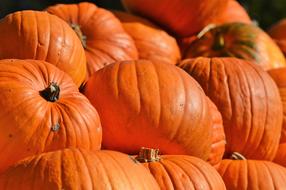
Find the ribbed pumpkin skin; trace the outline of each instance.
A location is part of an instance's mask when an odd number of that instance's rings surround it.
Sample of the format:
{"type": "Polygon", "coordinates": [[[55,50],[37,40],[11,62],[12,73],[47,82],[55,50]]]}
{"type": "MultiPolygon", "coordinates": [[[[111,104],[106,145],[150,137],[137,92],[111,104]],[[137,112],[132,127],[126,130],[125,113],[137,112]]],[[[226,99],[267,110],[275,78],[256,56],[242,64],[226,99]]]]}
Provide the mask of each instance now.
{"type": "Polygon", "coordinates": [[[233,58],[202,58],[191,59],[181,62],[179,66],[185,70],[200,83],[206,94],[215,104],[222,115],[226,139],[226,153],[239,152],[249,159],[258,159],[273,160],[278,147],[282,123],[282,104],[277,86],[268,74],[255,64],[241,59],[233,58]]]}
{"type": "Polygon", "coordinates": [[[120,19],[122,23],[124,28],[127,32],[133,39],[137,48],[140,59],[147,59],[153,61],[160,61],[172,64],[176,64],[181,58],[180,51],[176,41],[174,38],[161,29],[157,27],[153,27],[153,24],[142,18],[133,15],[118,11],[114,11],[115,16],[120,19]]]}
{"type": "Polygon", "coordinates": [[[207,97],[207,99],[209,103],[210,108],[212,117],[212,131],[212,138],[211,153],[207,161],[209,163],[214,167],[217,169],[219,166],[224,154],[225,150],[226,141],[225,136],[223,122],[221,114],[218,110],[215,104],[207,97]]]}
{"type": "Polygon", "coordinates": [[[213,17],[223,13],[221,12],[226,8],[228,0],[214,0],[210,1],[204,0],[155,0],[122,0],[122,2],[128,10],[132,12],[137,13],[152,20],[160,25],[165,27],[177,36],[180,37],[184,37],[192,35],[198,32],[211,21],[213,17]]]}
{"type": "Polygon", "coordinates": [[[210,165],[204,161],[198,158],[190,156],[182,155],[162,155],[160,161],[149,162],[147,163],[143,163],[144,166],[149,169],[149,170],[154,177],[158,183],[161,189],[172,190],[197,190],[201,189],[206,190],[224,190],[226,189],[223,181],[221,177],[215,169],[210,165]]]}
{"type": "Polygon", "coordinates": [[[241,6],[237,0],[229,0],[227,4],[227,8],[223,11],[223,14],[218,16],[219,17],[214,17],[215,19],[211,22],[217,24],[221,24],[235,22],[240,22],[248,24],[251,24],[251,20],[248,14],[244,8],[245,7],[241,6]]]}
{"type": "Polygon", "coordinates": [[[124,30],[119,20],[109,11],[102,8],[99,8],[95,5],[91,3],[85,2],[75,4],[60,4],[48,7],[47,10],[48,12],[57,16],[64,20],[70,24],[78,24],[84,36],[86,36],[86,46],[85,51],[87,59],[87,65],[88,73],[87,77],[91,76],[94,72],[108,64],[112,63],[116,61],[131,60],[138,58],[137,50],[135,46],[134,42],[128,34],[124,30]]]}
{"type": "Polygon", "coordinates": [[[286,37],[285,32],[286,34],[286,19],[283,19],[276,23],[267,31],[268,33],[275,41],[280,48],[284,55],[285,57],[286,53],[286,37]]]}
{"type": "Polygon", "coordinates": [[[192,42],[187,50],[185,51],[184,58],[193,58],[201,56],[206,57],[235,57],[256,62],[259,65],[265,70],[286,66],[285,59],[282,52],[272,39],[264,32],[259,28],[253,25],[246,24],[242,23],[229,23],[227,24],[221,25],[214,28],[205,33],[202,37],[192,42]],[[219,44],[223,42],[223,46],[219,44]]]}
{"type": "Polygon", "coordinates": [[[103,128],[103,148],[116,150],[136,155],[141,147],[158,147],[163,154],[187,154],[196,156],[205,160],[209,157],[211,142],[211,121],[209,109],[204,92],[196,81],[190,77],[187,73],[173,65],[164,63],[157,63],[146,60],[118,62],[101,69],[86,82],[85,94],[98,111],[100,116],[103,128]]]}
{"type": "Polygon", "coordinates": [[[0,21],[0,31],[1,35],[0,40],[0,59],[7,59],[11,58],[24,59],[32,59],[43,60],[53,64],[70,75],[75,83],[80,86],[85,79],[86,73],[86,59],[83,48],[79,39],[72,29],[63,21],[57,17],[45,12],[35,11],[20,11],[8,15],[0,21]]]}
{"type": "Polygon", "coordinates": [[[1,153],[0,162],[0,172],[15,162],[28,156],[67,147],[80,147],[92,150],[98,150],[101,146],[102,131],[100,121],[97,112],[89,102],[87,98],[79,92],[77,87],[69,76],[54,66],[43,61],[29,60],[1,60],[0,63],[0,122],[0,149],[1,153]],[[41,91],[48,87],[50,82],[54,82],[58,84],[60,88],[60,95],[58,100],[54,102],[47,101],[40,94],[41,91]],[[59,128],[55,127],[59,123],[59,128]]]}
{"type": "Polygon", "coordinates": [[[232,190],[281,190],[286,189],[286,169],[279,165],[268,161],[252,160],[229,160],[227,159],[222,161],[219,169],[218,170],[223,179],[227,189],[232,190]]]}
{"type": "Polygon", "coordinates": [[[283,121],[282,130],[279,147],[275,158],[274,161],[275,162],[280,164],[284,166],[286,166],[286,68],[281,68],[277,69],[269,70],[268,72],[272,78],[275,82],[278,87],[280,94],[281,99],[283,104],[283,121]]]}
{"type": "Polygon", "coordinates": [[[159,189],[158,185],[150,173],[142,166],[138,163],[135,163],[129,156],[119,152],[105,150],[92,152],[90,151],[78,149],[64,149],[53,152],[45,153],[35,156],[33,156],[19,162],[0,175],[0,190],[7,190],[60,190],[64,189],[73,190],[77,190],[81,189],[88,190],[103,190],[107,189],[118,190],[144,190],[159,189]]]}

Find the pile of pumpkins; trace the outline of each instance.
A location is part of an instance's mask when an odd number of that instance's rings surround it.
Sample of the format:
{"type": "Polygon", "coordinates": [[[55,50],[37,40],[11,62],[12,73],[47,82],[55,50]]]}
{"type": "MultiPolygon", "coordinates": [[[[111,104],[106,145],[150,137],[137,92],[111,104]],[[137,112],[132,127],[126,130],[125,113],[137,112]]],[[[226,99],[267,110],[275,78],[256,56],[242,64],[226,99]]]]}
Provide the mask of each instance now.
{"type": "Polygon", "coordinates": [[[77,4],[60,4],[48,7],[41,11],[24,10],[9,14],[0,21],[0,190],[55,190],[67,189],[130,190],[226,190],[263,190],[286,189],[286,60],[286,21],[281,21],[265,32],[252,22],[244,8],[234,0],[121,0],[127,12],[103,9],[92,3],[84,2],[77,4]]]}

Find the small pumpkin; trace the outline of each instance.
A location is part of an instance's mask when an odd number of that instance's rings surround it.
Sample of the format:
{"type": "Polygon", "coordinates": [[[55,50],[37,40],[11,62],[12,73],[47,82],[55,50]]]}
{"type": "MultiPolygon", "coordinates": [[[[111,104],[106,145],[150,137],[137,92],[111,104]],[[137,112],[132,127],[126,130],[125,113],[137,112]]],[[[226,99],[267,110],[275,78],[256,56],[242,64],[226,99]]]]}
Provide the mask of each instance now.
{"type": "Polygon", "coordinates": [[[141,148],[139,153],[136,159],[144,165],[148,169],[155,179],[159,185],[161,189],[171,189],[190,190],[209,189],[222,190],[226,190],[224,183],[221,177],[215,169],[210,165],[204,161],[198,158],[190,156],[184,155],[158,155],[159,151],[158,149],[146,148],[141,148]]]}
{"type": "Polygon", "coordinates": [[[268,71],[268,75],[269,73],[270,75],[275,82],[278,87],[280,94],[281,99],[283,104],[283,121],[282,130],[279,147],[275,158],[274,161],[275,162],[280,164],[286,167],[286,68],[281,68],[277,69],[273,69],[268,71]]]}
{"type": "Polygon", "coordinates": [[[211,1],[205,0],[157,0],[122,0],[123,4],[127,10],[145,17],[166,28],[178,37],[185,37],[193,35],[198,32],[203,28],[216,16],[222,14],[223,10],[226,9],[228,0],[213,0],[211,1]]]}
{"type": "Polygon", "coordinates": [[[90,103],[86,97],[79,92],[77,87],[68,75],[51,64],[37,60],[22,60],[8,59],[6,60],[0,60],[0,92],[0,149],[1,153],[0,160],[0,173],[15,162],[29,156],[68,147],[75,147],[84,148],[90,150],[100,150],[102,134],[100,121],[97,112],[90,103]]]}
{"type": "Polygon", "coordinates": [[[285,36],[286,30],[286,19],[282,19],[270,27],[267,32],[274,40],[280,48],[284,55],[285,57],[286,53],[286,34],[285,36]]]}
{"type": "Polygon", "coordinates": [[[7,59],[11,58],[24,59],[32,59],[43,60],[53,64],[70,75],[79,88],[85,79],[86,73],[86,59],[83,48],[78,38],[72,29],[63,21],[57,17],[46,12],[26,10],[9,14],[0,21],[0,59],[7,59]]]}
{"type": "Polygon", "coordinates": [[[197,82],[185,72],[181,69],[173,65],[159,62],[153,62],[146,60],[139,60],[135,61],[130,61],[118,62],[109,65],[98,71],[87,81],[84,93],[98,111],[103,128],[103,148],[115,150],[131,154],[137,154],[140,147],[158,147],[163,154],[186,154],[196,156],[205,160],[209,157],[211,146],[212,126],[209,107],[203,91],[197,82]]]}
{"type": "Polygon", "coordinates": [[[95,4],[87,2],[83,2],[76,4],[59,4],[49,7],[45,10],[50,13],[57,16],[67,22],[74,30],[77,34],[81,41],[84,48],[87,59],[87,78],[93,74],[94,72],[107,65],[116,61],[131,60],[138,58],[138,54],[133,40],[125,31],[119,20],[109,11],[105,9],[97,7],[95,4]]]}
{"type": "Polygon", "coordinates": [[[227,189],[234,190],[267,190],[286,189],[286,169],[279,165],[268,161],[258,160],[248,160],[244,158],[241,154],[237,153],[233,153],[231,159],[227,159],[223,160],[218,171],[223,179],[227,189]]]}
{"type": "Polygon", "coordinates": [[[255,62],[259,65],[265,70],[286,66],[285,59],[282,52],[272,39],[263,31],[258,27],[254,25],[242,23],[229,23],[214,27],[210,27],[210,29],[206,31],[197,39],[192,42],[184,53],[183,58],[193,58],[201,56],[208,57],[235,57],[255,62]]]}
{"type": "Polygon", "coordinates": [[[173,37],[169,35],[164,31],[147,20],[137,16],[130,14],[118,11],[113,11],[116,17],[120,19],[124,28],[127,32],[133,39],[137,48],[140,59],[147,59],[153,61],[159,61],[174,64],[178,63],[181,58],[180,51],[176,41],[173,37]]]}
{"type": "Polygon", "coordinates": [[[144,167],[137,163],[127,155],[122,153],[108,150],[94,151],[89,151],[82,149],[65,149],[33,156],[20,161],[4,172],[0,176],[0,190],[26,190],[27,188],[30,190],[36,190],[40,189],[44,190],[67,189],[71,190],[86,189],[103,190],[107,189],[120,190],[151,190],[149,189],[159,190],[158,185],[150,173],[144,167]]]}
{"type": "Polygon", "coordinates": [[[273,160],[275,156],[279,143],[281,132],[283,112],[282,109],[282,104],[277,86],[268,74],[255,64],[245,60],[234,58],[209,58],[202,57],[198,58],[183,60],[178,66],[182,68],[186,71],[199,82],[207,96],[213,101],[222,115],[225,134],[226,136],[226,155],[236,152],[240,152],[249,159],[256,159],[273,160]]]}

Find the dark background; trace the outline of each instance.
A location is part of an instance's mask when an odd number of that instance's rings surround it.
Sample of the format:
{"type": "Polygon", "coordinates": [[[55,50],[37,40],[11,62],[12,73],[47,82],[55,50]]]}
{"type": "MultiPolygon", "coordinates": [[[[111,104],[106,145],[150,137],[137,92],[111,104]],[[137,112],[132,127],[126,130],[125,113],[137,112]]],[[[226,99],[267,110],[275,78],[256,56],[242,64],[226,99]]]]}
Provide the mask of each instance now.
{"type": "MultiPolygon", "coordinates": [[[[240,3],[245,7],[249,14],[251,18],[257,21],[260,27],[266,29],[274,23],[281,19],[285,17],[286,19],[286,0],[239,0],[240,3]]],[[[37,10],[41,10],[45,8],[50,5],[58,3],[74,3],[81,2],[78,0],[0,0],[0,18],[4,17],[7,14],[19,10],[30,9],[37,10]]],[[[114,9],[123,10],[120,0],[93,0],[93,2],[100,7],[102,7],[110,9],[114,9]]]]}

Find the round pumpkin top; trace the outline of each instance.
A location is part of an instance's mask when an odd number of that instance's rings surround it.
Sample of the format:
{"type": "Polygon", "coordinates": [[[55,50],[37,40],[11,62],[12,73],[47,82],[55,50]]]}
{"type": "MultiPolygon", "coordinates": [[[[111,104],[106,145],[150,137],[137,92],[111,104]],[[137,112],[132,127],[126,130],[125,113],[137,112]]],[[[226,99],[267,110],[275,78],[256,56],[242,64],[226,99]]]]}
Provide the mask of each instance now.
{"type": "Polygon", "coordinates": [[[159,62],[153,62],[146,60],[138,60],[134,61],[116,62],[105,67],[94,74],[88,81],[86,85],[85,94],[98,111],[100,116],[103,127],[103,147],[117,150],[131,154],[137,154],[140,147],[158,147],[165,154],[185,154],[194,155],[206,160],[209,156],[211,143],[211,121],[209,109],[204,92],[196,81],[181,69],[173,65],[159,62]]]}
{"type": "Polygon", "coordinates": [[[256,26],[254,25],[242,23],[228,23],[216,27],[212,27],[198,38],[191,43],[187,49],[184,54],[184,58],[192,58],[201,56],[208,57],[235,57],[240,58],[254,62],[261,66],[264,70],[286,66],[285,59],[280,49],[275,43],[266,33],[256,26]]]}
{"type": "Polygon", "coordinates": [[[84,189],[103,190],[107,189],[120,190],[151,190],[149,189],[159,190],[158,185],[150,173],[141,165],[137,163],[127,155],[122,153],[108,150],[94,151],[89,151],[82,149],[64,149],[56,151],[33,156],[25,159],[19,162],[0,175],[0,189],[5,190],[12,190],[16,189],[21,190],[26,190],[27,186],[31,190],[43,190],[66,189],[73,190],[84,189]]]}
{"type": "Polygon", "coordinates": [[[10,165],[17,161],[26,157],[32,155],[68,147],[81,147],[90,150],[98,150],[101,146],[101,140],[102,134],[100,121],[97,112],[89,102],[87,98],[79,92],[77,87],[68,75],[54,66],[43,61],[31,60],[22,60],[8,59],[0,61],[0,137],[0,150],[2,154],[0,158],[0,171],[2,171],[10,165]]]}
{"type": "Polygon", "coordinates": [[[21,59],[34,59],[46,61],[56,66],[70,75],[75,83],[80,86],[85,79],[86,73],[86,59],[83,48],[78,38],[72,29],[62,20],[57,17],[46,12],[38,11],[32,11],[29,10],[25,11],[21,11],[9,14],[0,21],[0,59],[14,58],[21,59]]]}
{"type": "Polygon", "coordinates": [[[280,48],[284,54],[285,56],[286,54],[286,34],[285,36],[286,30],[286,19],[282,19],[269,28],[268,33],[275,41],[280,48]]]}
{"type": "Polygon", "coordinates": [[[50,13],[55,15],[59,17],[65,21],[76,31],[82,42],[84,47],[87,59],[87,65],[88,73],[87,77],[91,76],[94,72],[108,64],[117,61],[130,60],[138,58],[137,50],[134,43],[132,39],[125,31],[119,20],[109,11],[102,8],[98,8],[95,4],[86,2],[75,4],[60,4],[48,7],[46,10],[50,13]]]}

